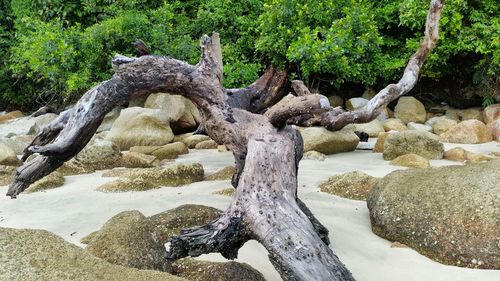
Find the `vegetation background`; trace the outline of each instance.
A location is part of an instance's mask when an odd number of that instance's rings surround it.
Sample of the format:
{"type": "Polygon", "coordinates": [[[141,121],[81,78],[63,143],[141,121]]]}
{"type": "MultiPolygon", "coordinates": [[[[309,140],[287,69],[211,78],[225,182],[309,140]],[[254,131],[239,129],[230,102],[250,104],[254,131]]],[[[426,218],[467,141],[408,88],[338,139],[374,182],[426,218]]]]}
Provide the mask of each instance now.
{"type": "MultiPolygon", "coordinates": [[[[399,78],[409,57],[416,49],[422,37],[429,0],[246,0],[196,0],[174,1],[138,0],[0,0],[0,110],[13,109],[32,110],[47,104],[62,107],[73,102],[96,83],[112,76],[110,61],[114,54],[136,55],[131,43],[137,39],[145,40],[154,54],[165,55],[195,63],[199,56],[199,39],[202,34],[216,31],[220,33],[223,47],[225,87],[241,87],[254,81],[268,64],[289,68],[291,78],[301,79],[324,95],[359,96],[368,86],[377,89],[399,78]]],[[[434,102],[445,101],[456,107],[493,103],[500,90],[500,26],[498,0],[447,0],[441,21],[440,42],[425,64],[421,80],[415,90],[423,99],[434,102]]]]}

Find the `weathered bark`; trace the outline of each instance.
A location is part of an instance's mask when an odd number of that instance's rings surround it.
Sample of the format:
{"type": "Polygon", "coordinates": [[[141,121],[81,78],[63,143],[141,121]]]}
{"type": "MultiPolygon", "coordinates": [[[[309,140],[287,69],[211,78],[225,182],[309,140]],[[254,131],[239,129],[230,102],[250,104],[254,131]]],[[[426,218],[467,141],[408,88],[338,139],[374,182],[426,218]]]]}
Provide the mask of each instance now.
{"type": "Polygon", "coordinates": [[[211,38],[205,35],[201,41],[202,53],[200,62],[194,66],[175,59],[145,55],[135,59],[117,55],[112,62],[116,72],[111,79],[100,84],[85,94],[75,106],[44,129],[28,149],[28,153],[38,153],[42,155],[25,164],[17,170],[15,178],[8,191],[8,195],[15,197],[33,182],[54,170],[79,152],[89,141],[107,112],[117,105],[124,104],[134,95],[145,95],[156,92],[174,92],[185,96],[196,104],[204,118],[204,127],[208,135],[217,142],[226,145],[234,154],[238,170],[233,182],[238,189],[228,209],[218,220],[199,228],[185,231],[173,240],[168,258],[175,258],[217,251],[229,258],[235,258],[238,250],[248,239],[256,239],[267,248],[277,269],[286,280],[308,280],[312,276],[318,280],[354,280],[349,272],[323,241],[327,241],[327,232],[302,202],[301,207],[297,203],[297,171],[302,152],[302,140],[299,133],[285,124],[286,120],[294,115],[325,110],[328,104],[323,97],[316,95],[287,98],[269,109],[265,115],[256,114],[229,104],[233,97],[247,93],[259,92],[258,99],[251,98],[239,105],[257,111],[269,107],[280,94],[279,88],[283,85],[284,73],[274,70],[268,71],[259,81],[245,89],[228,91],[222,87],[222,60],[218,33],[211,38]]]}
{"type": "Polygon", "coordinates": [[[228,102],[231,107],[244,109],[253,113],[260,113],[276,103],[285,95],[284,89],[288,71],[275,69],[275,68],[271,66],[266,69],[264,74],[255,82],[246,88],[238,89],[227,89],[226,92],[228,96],[228,102]]]}

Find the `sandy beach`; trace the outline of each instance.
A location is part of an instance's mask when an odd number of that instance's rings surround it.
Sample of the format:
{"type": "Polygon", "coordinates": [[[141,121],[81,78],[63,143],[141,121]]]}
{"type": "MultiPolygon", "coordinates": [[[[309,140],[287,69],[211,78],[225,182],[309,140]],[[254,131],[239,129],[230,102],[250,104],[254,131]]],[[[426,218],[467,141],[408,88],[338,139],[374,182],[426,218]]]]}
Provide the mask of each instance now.
{"type": "MultiPolygon", "coordinates": [[[[433,261],[409,248],[391,248],[391,242],[377,236],[371,232],[368,210],[364,201],[350,200],[320,192],[318,186],[320,182],[336,174],[358,170],[377,177],[381,177],[395,170],[405,168],[391,165],[382,159],[382,154],[364,150],[357,150],[353,152],[330,155],[325,161],[309,160],[301,160],[299,172],[299,197],[306,203],[316,216],[330,231],[331,247],[358,281],[500,281],[500,271],[472,269],[444,265],[433,261]]],[[[81,238],[98,229],[110,218],[121,211],[130,210],[138,210],[148,216],[185,204],[200,204],[225,209],[230,201],[230,197],[212,194],[212,192],[229,187],[229,181],[209,181],[199,182],[180,187],[166,187],[142,192],[104,193],[95,191],[95,187],[115,179],[101,177],[102,171],[90,174],[67,177],[64,186],[50,190],[28,194],[22,194],[16,201],[4,196],[0,197],[0,227],[43,229],[50,231],[79,246],[85,246],[79,242],[81,238]]],[[[258,242],[250,241],[240,250],[238,261],[245,262],[262,272],[266,279],[272,281],[281,279],[267,258],[267,252],[258,242]]],[[[222,167],[233,165],[233,158],[230,152],[218,152],[214,150],[190,150],[189,154],[180,156],[175,162],[201,162],[207,175],[222,167]]],[[[497,141],[484,144],[471,145],[445,144],[445,150],[458,146],[473,152],[486,154],[500,150],[497,141]]],[[[446,160],[430,160],[432,166],[456,165],[459,163],[446,160]]],[[[217,261],[225,260],[219,255],[211,254],[199,258],[217,261]]],[[[1,186],[0,193],[6,194],[7,186],[1,186]]]]}

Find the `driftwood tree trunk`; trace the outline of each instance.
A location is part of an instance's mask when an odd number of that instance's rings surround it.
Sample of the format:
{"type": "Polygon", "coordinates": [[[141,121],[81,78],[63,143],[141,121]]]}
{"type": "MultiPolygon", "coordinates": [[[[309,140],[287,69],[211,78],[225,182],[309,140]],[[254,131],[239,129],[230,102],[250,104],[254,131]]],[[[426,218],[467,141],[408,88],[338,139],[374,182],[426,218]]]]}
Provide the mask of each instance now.
{"type": "Polygon", "coordinates": [[[220,218],[206,225],[182,231],[180,235],[173,238],[167,258],[172,259],[219,251],[226,258],[235,258],[240,247],[249,239],[256,239],[265,246],[275,267],[285,280],[355,280],[328,246],[328,230],[317,221],[304,203],[297,198],[297,172],[303,149],[302,137],[287,122],[297,117],[312,116],[331,129],[337,129],[350,122],[362,122],[377,115],[382,106],[398,96],[408,92],[416,82],[420,67],[437,40],[437,28],[443,0],[432,0],[426,26],[426,36],[418,51],[411,59],[401,80],[396,84],[389,85],[374,98],[363,112],[344,112],[337,108],[330,108],[327,99],[320,95],[310,93],[299,86],[300,96],[283,96],[282,89],[286,79],[286,72],[270,68],[254,84],[242,89],[225,89],[222,85],[222,58],[218,34],[214,33],[212,37],[203,36],[201,40],[201,60],[196,66],[170,58],[146,55],[138,58],[133,58],[117,55],[113,60],[115,75],[87,92],[72,109],[64,112],[44,129],[25,150],[24,160],[32,153],[40,153],[38,157],[18,168],[6,195],[15,198],[33,182],[52,172],[83,149],[96,131],[106,114],[116,106],[126,104],[131,97],[159,92],[168,92],[181,94],[195,103],[203,116],[203,127],[207,134],[219,144],[225,144],[234,154],[237,169],[232,181],[237,190],[228,208],[220,218]]]}

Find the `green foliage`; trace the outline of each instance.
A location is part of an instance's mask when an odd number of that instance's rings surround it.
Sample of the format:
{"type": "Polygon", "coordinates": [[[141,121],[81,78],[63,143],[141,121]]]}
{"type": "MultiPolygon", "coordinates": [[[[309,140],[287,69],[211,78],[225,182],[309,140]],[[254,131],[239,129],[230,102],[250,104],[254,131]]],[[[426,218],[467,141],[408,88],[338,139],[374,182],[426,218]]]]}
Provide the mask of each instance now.
{"type": "MultiPolygon", "coordinates": [[[[422,37],[429,0],[250,0],[246,1],[226,0],[177,0],[167,1],[145,0],[0,0],[0,48],[4,54],[0,59],[0,109],[9,106],[33,108],[45,103],[63,104],[77,98],[96,83],[111,77],[110,59],[117,53],[135,55],[131,43],[137,39],[145,40],[154,54],[174,57],[195,64],[199,58],[199,39],[202,34],[216,31],[220,33],[224,60],[224,86],[229,87],[241,87],[253,82],[269,63],[292,69],[291,76],[313,83],[317,80],[326,81],[337,87],[349,82],[372,86],[382,85],[398,79],[411,54],[415,51],[422,37]]],[[[483,88],[486,101],[491,102],[492,93],[498,90],[498,74],[500,70],[500,31],[499,6],[495,0],[447,0],[441,21],[440,41],[424,66],[423,76],[437,80],[449,77],[468,79],[483,88]]]]}

